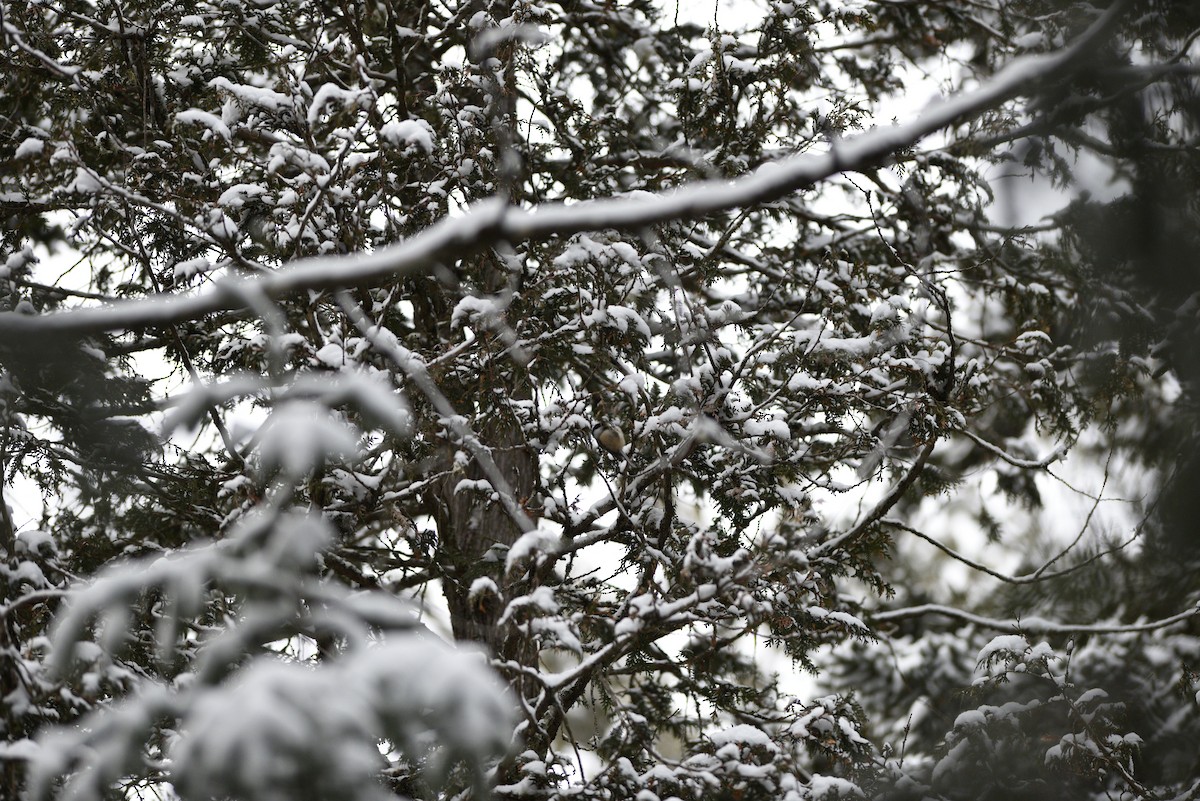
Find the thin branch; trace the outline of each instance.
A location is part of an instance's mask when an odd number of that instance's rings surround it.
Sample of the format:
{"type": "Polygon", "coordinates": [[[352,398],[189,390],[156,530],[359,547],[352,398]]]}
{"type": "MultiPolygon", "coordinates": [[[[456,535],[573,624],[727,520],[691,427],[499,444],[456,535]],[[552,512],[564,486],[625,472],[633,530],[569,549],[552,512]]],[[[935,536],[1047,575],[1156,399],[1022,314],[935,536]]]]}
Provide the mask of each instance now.
{"type": "Polygon", "coordinates": [[[1017,631],[1036,634],[1106,634],[1137,633],[1155,631],[1200,616],[1200,605],[1169,617],[1145,623],[1124,625],[1082,625],[1061,623],[1036,617],[1008,620],[1003,620],[976,615],[957,608],[936,604],[924,604],[917,606],[874,613],[870,617],[873,622],[892,622],[930,615],[939,615],[983,628],[1004,631],[1017,631]]]}
{"type": "Polygon", "coordinates": [[[846,532],[820,544],[809,553],[809,559],[828,554],[852,542],[859,537],[872,525],[882,519],[884,515],[894,507],[921,474],[936,445],[937,439],[931,439],[922,450],[909,470],[857,525],[846,532]]]}
{"type": "Polygon", "coordinates": [[[1033,460],[1028,460],[1013,456],[1001,448],[987,441],[969,430],[963,429],[960,433],[1003,461],[1013,466],[1024,469],[1043,469],[1063,457],[1070,450],[1070,444],[1066,442],[1061,443],[1050,453],[1041,459],[1033,460]]]}
{"type": "Polygon", "coordinates": [[[1106,556],[1124,549],[1139,537],[1141,533],[1140,527],[1134,534],[1116,546],[1097,553],[1072,566],[1047,574],[1046,569],[1070,550],[1074,543],[1032,573],[1020,576],[1007,575],[994,570],[979,562],[973,560],[918,529],[891,518],[885,518],[880,523],[899,529],[915,536],[929,543],[954,559],[976,571],[984,573],[1005,583],[1017,585],[1032,584],[1057,578],[1076,572],[1106,556]]]}

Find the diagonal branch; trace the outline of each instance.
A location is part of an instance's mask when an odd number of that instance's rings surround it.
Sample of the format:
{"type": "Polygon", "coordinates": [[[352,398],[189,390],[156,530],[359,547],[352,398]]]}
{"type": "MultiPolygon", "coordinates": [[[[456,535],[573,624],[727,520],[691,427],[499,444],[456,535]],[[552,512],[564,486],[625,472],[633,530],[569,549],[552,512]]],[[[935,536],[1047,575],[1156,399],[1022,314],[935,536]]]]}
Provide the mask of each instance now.
{"type": "Polygon", "coordinates": [[[254,283],[258,295],[274,300],[297,293],[366,285],[401,276],[423,273],[438,265],[448,265],[500,242],[534,241],[604,229],[638,231],[666,222],[697,218],[777,200],[846,171],[859,171],[884,165],[892,155],[949,126],[977,116],[1017,96],[1034,93],[1049,74],[1058,78],[1071,71],[1078,59],[1112,31],[1129,2],[1125,0],[1114,4],[1076,43],[1055,53],[1017,58],[973,92],[942,101],[908,124],[875,129],[853,138],[833,142],[827,154],[806,154],[770,163],[739,179],[698,181],[671,192],[515,209],[497,197],[479,204],[463,217],[447,218],[406,241],[365,255],[316,257],[295,262],[280,270],[251,278],[225,278],[209,290],[195,295],[160,297],[39,316],[0,312],[0,336],[52,333],[79,336],[138,327],[170,325],[220,311],[248,312],[244,285],[254,283]]]}

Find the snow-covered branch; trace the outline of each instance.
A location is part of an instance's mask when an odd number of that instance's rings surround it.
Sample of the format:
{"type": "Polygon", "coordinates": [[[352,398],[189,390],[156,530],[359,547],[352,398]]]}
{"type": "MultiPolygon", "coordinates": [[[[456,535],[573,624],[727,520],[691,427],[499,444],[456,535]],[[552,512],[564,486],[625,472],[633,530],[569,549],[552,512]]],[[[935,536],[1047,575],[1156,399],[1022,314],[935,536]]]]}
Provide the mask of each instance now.
{"type": "Polygon", "coordinates": [[[1047,74],[1060,74],[1111,30],[1127,3],[1116,3],[1082,38],[1058,52],[1018,58],[974,91],[938,103],[907,124],[873,130],[851,138],[834,140],[824,155],[803,155],[763,165],[750,175],[730,181],[712,180],[697,182],[664,194],[593,200],[568,205],[550,204],[525,210],[494,199],[478,204],[461,217],[450,217],[406,241],[372,253],[304,259],[259,277],[222,279],[213,288],[193,295],[157,297],[106,306],[33,316],[15,312],[0,312],[0,335],[57,334],[76,336],[193,320],[218,311],[248,311],[247,292],[273,300],[305,291],[323,291],[374,284],[386,279],[431,271],[435,265],[449,265],[500,242],[536,241],[588,231],[614,230],[641,231],[666,222],[689,220],[778,199],[841,173],[881,166],[890,156],[949,126],[959,123],[1036,87],[1047,74]]]}

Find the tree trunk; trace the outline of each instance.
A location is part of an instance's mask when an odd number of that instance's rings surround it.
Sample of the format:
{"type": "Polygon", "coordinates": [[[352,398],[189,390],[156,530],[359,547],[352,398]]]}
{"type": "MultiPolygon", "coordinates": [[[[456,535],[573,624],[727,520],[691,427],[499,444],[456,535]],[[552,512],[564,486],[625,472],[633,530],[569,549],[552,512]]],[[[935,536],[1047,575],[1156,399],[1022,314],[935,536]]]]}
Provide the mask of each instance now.
{"type": "MultiPolygon", "coordinates": [[[[482,643],[495,656],[527,663],[531,658],[521,643],[502,636],[496,625],[503,611],[509,588],[504,572],[507,550],[521,535],[521,529],[499,500],[474,489],[456,491],[463,481],[488,480],[478,461],[473,460],[460,472],[455,472],[442,481],[438,495],[438,509],[435,516],[442,548],[450,567],[443,582],[455,638],[482,643]],[[472,585],[481,579],[490,579],[499,593],[484,589],[472,595],[472,585]]],[[[492,457],[513,493],[518,504],[526,507],[537,486],[538,470],[537,456],[526,442],[518,421],[498,410],[491,417],[498,418],[490,429],[476,432],[490,446],[492,457]]]]}

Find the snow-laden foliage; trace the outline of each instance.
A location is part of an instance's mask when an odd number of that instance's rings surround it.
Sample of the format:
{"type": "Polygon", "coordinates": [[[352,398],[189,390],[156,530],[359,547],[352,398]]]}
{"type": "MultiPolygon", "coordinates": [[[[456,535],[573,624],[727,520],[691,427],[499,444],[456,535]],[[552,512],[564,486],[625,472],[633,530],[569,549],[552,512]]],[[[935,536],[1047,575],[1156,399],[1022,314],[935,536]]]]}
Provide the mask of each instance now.
{"type": "Polygon", "coordinates": [[[767,2],[689,22],[685,8],[650,2],[401,2],[0,0],[0,212],[0,457],[6,505],[0,527],[0,789],[13,797],[347,798],[736,799],[1175,797],[1199,783],[1194,522],[1197,246],[1195,41],[1200,15],[1189,2],[767,2]],[[1011,177],[1033,176],[1051,213],[1037,221],[1011,177]]]}

